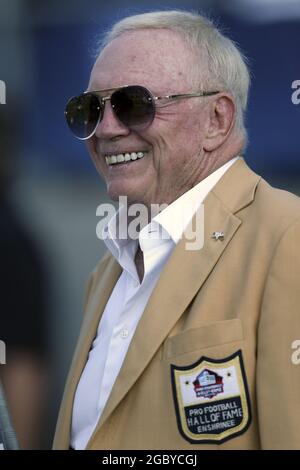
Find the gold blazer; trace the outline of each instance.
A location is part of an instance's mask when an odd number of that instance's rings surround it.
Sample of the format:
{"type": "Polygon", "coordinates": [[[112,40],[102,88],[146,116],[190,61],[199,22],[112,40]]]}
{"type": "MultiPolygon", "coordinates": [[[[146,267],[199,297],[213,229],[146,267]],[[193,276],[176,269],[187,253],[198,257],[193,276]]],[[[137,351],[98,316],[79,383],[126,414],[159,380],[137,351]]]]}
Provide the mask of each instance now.
{"type": "MultiPolygon", "coordinates": [[[[204,246],[201,250],[189,251],[185,249],[185,239],[180,240],[166,264],[138,325],[123,364],[105,408],[87,447],[91,449],[300,449],[300,361],[295,346],[300,338],[300,203],[297,197],[289,193],[273,188],[256,174],[240,158],[226,173],[209,194],[204,202],[204,246]],[[217,230],[225,235],[217,238],[212,235],[217,230]]],[[[85,315],[65,389],[58,420],[53,449],[68,449],[74,395],[107,301],[121,273],[121,268],[110,254],[106,254],[92,274],[88,283],[85,315]]]]}

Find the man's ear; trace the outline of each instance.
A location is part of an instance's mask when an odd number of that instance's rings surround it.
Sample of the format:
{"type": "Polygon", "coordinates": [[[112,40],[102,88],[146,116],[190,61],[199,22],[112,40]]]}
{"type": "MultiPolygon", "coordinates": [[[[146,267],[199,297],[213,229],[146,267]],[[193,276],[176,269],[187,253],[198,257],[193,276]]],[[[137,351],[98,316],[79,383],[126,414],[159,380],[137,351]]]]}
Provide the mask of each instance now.
{"type": "Polygon", "coordinates": [[[218,95],[215,99],[211,101],[208,118],[208,125],[205,138],[203,143],[203,147],[207,152],[211,152],[221,146],[225,142],[233,128],[236,112],[236,108],[232,97],[228,94],[223,94],[220,96],[218,95]]]}

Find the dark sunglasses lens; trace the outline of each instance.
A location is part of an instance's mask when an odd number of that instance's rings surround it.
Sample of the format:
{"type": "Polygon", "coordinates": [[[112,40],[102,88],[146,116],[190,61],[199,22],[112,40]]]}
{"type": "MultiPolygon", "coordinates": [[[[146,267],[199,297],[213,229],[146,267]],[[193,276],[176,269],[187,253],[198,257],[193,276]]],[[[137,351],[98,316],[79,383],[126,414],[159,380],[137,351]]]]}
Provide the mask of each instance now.
{"type": "Polygon", "coordinates": [[[89,137],[94,131],[99,121],[102,112],[100,103],[98,97],[90,93],[86,93],[76,97],[70,99],[66,106],[65,113],[66,120],[69,127],[73,134],[80,139],[85,139],[89,137]]]}
{"type": "Polygon", "coordinates": [[[151,124],[154,118],[155,112],[155,107],[151,93],[145,88],[141,86],[128,86],[114,92],[111,97],[111,104],[116,115],[119,120],[130,129],[136,130],[144,128],[151,124]]]}

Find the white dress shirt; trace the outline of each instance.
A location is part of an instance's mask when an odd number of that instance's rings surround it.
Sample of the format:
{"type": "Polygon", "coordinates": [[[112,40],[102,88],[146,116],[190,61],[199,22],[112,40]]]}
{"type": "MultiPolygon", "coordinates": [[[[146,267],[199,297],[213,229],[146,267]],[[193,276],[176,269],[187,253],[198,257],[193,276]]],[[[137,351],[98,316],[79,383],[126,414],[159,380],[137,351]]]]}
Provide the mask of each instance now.
{"type": "Polygon", "coordinates": [[[122,273],[117,282],[107,303],[98,326],[97,335],[94,340],[84,369],[78,384],[74,400],[71,433],[71,446],[75,449],[85,449],[88,442],[100,418],[120,370],[136,328],[151,294],[158,280],[164,266],[184,231],[187,224],[213,187],[229,168],[239,157],[235,157],[181,196],[156,216],[140,232],[137,240],[126,240],[117,237],[112,227],[116,216],[111,219],[106,229],[110,237],[104,239],[106,245],[123,269],[122,273]],[[134,260],[138,242],[143,253],[144,261],[144,277],[140,284],[134,260]]]}

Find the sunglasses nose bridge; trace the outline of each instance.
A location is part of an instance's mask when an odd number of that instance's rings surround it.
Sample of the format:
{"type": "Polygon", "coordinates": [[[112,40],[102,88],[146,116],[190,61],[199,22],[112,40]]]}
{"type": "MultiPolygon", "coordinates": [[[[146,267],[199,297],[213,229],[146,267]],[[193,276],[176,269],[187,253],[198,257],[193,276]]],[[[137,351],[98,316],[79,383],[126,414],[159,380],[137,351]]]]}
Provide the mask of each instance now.
{"type": "Polygon", "coordinates": [[[111,100],[111,94],[110,96],[98,97],[102,109],[101,116],[98,122],[94,131],[94,135],[99,138],[112,138],[118,135],[124,135],[129,133],[130,129],[123,124],[118,118],[111,103],[106,107],[106,102],[111,100]]]}
{"type": "Polygon", "coordinates": [[[105,105],[106,100],[107,101],[110,101],[111,100],[111,96],[106,96],[102,97],[99,97],[99,100],[101,104],[105,105]]]}

